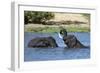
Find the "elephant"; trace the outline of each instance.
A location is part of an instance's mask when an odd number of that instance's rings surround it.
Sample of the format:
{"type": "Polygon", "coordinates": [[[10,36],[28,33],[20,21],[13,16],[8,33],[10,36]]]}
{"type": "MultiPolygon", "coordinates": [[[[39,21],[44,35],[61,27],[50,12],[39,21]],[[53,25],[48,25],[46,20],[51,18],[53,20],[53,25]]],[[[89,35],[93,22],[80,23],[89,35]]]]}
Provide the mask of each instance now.
{"type": "Polygon", "coordinates": [[[74,35],[68,35],[67,31],[65,30],[67,29],[63,29],[59,31],[61,32],[60,33],[61,37],[60,35],[61,39],[63,39],[64,43],[66,44],[68,48],[88,48],[88,47],[83,45],[74,35]]]}
{"type": "MultiPolygon", "coordinates": [[[[29,41],[28,46],[28,47],[39,48],[53,48],[58,47],[58,44],[57,44],[55,39],[53,37],[49,36],[50,37],[39,37],[33,38],[33,39],[29,41]]],[[[68,35],[67,31],[65,30],[67,29],[62,29],[61,28],[60,33],[58,33],[59,38],[61,38],[64,42],[66,44],[67,48],[88,48],[88,47],[83,45],[76,37],[75,35],[68,35]]]]}
{"type": "Polygon", "coordinates": [[[39,48],[51,48],[58,47],[58,46],[54,38],[50,36],[51,37],[38,37],[33,39],[28,43],[28,47],[39,48]]]}
{"type": "Polygon", "coordinates": [[[85,46],[73,35],[68,35],[63,37],[64,42],[67,46],[69,48],[86,48],[86,46],[85,46]]]}

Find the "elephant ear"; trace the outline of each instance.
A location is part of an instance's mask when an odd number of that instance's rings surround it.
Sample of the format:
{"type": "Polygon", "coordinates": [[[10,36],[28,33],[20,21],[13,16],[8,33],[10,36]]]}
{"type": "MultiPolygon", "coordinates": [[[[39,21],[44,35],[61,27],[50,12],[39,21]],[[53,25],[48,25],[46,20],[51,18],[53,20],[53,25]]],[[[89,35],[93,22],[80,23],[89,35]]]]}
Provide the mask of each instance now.
{"type": "Polygon", "coordinates": [[[74,35],[70,40],[70,46],[73,47],[75,46],[77,42],[77,39],[74,35]]]}

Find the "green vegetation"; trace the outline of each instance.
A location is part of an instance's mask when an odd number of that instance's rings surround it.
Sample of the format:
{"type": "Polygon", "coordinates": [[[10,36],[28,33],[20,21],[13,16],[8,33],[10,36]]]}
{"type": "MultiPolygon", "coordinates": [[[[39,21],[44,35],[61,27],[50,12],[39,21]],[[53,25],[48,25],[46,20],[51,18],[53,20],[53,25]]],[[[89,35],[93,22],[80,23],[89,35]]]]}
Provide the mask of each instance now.
{"type": "MultiPolygon", "coordinates": [[[[24,28],[25,26],[24,31],[27,32],[33,32],[42,33],[40,32],[44,33],[59,32],[61,28],[65,28],[68,32],[90,32],[90,14],[84,13],[80,14],[82,13],[78,14],[82,16],[80,17],[86,18],[84,19],[88,20],[88,22],[84,21],[80,21],[83,19],[77,18],[80,20],[73,20],[75,21],[64,19],[66,20],[60,20],[59,18],[59,21],[50,21],[50,19],[52,19],[56,17],[54,12],[48,12],[34,11],[24,11],[24,25],[25,23],[24,28]]],[[[76,19],[74,17],[78,18],[76,17],[78,16],[74,16],[73,19],[76,19]]]]}
{"type": "MultiPolygon", "coordinates": [[[[35,27],[34,28],[30,27],[28,28],[26,28],[28,29],[24,31],[27,32],[31,32],[44,33],[48,33],[55,32],[59,32],[62,27],[35,27]]],[[[63,27],[64,28],[69,32],[89,32],[91,30],[87,27],[75,27],[70,26],[66,27],[63,27]]]]}
{"type": "Polygon", "coordinates": [[[24,24],[33,23],[40,23],[38,24],[43,23],[47,22],[46,21],[51,19],[54,18],[54,14],[50,12],[42,12],[38,11],[40,12],[34,11],[24,11],[24,24]]]}
{"type": "Polygon", "coordinates": [[[83,14],[82,14],[86,19],[90,20],[90,14],[85,13],[83,14]]]}
{"type": "Polygon", "coordinates": [[[90,26],[90,19],[91,15],[86,13],[83,13],[85,14],[81,14],[88,20],[90,26]]]}

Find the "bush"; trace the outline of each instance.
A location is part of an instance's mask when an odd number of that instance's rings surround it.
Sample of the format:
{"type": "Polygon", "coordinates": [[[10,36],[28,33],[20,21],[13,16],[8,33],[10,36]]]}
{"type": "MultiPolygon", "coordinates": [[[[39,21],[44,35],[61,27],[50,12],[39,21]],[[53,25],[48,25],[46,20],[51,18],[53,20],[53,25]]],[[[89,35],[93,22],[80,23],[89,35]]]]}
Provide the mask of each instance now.
{"type": "Polygon", "coordinates": [[[25,24],[32,23],[45,23],[46,21],[51,19],[54,18],[54,14],[51,12],[44,12],[30,11],[25,11],[24,14],[24,22],[25,24]]]}

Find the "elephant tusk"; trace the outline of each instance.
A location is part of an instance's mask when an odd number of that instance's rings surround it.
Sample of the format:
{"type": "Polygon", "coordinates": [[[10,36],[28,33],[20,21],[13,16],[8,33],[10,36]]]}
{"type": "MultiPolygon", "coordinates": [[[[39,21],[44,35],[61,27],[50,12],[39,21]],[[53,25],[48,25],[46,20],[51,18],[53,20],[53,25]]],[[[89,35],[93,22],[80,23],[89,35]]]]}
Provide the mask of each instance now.
{"type": "Polygon", "coordinates": [[[59,38],[62,39],[64,38],[62,36],[59,32],[58,34],[59,38]]]}

